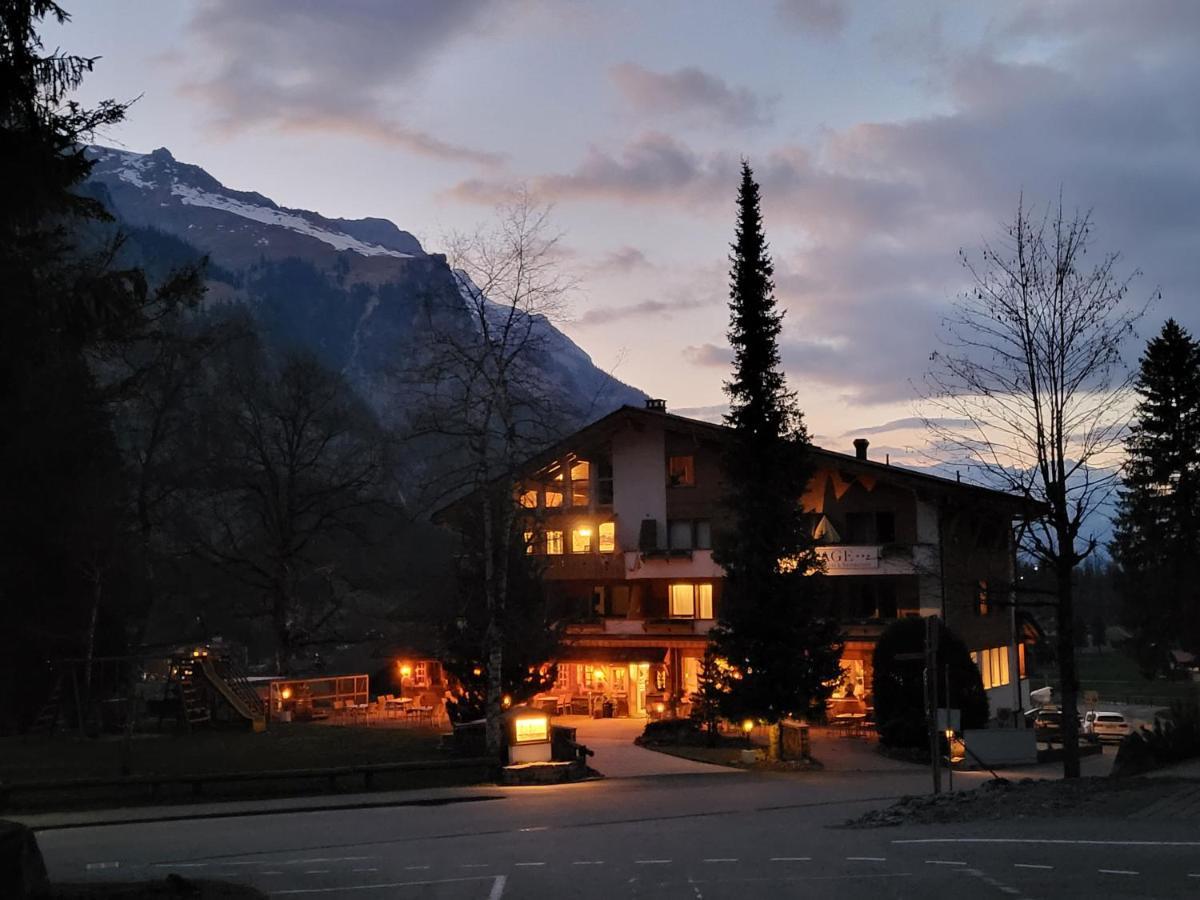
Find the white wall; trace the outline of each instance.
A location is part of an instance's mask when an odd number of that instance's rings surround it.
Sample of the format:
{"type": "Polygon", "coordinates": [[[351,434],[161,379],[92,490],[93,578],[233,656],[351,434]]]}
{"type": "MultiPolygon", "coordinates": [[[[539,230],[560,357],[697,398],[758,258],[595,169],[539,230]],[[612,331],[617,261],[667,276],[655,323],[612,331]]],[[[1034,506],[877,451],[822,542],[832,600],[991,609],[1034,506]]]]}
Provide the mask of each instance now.
{"type": "Polygon", "coordinates": [[[657,521],[659,546],[666,547],[666,465],[664,432],[658,429],[644,431],[624,430],[612,437],[613,483],[618,545],[622,550],[634,550],[638,548],[641,523],[644,518],[653,518],[657,521]]]}

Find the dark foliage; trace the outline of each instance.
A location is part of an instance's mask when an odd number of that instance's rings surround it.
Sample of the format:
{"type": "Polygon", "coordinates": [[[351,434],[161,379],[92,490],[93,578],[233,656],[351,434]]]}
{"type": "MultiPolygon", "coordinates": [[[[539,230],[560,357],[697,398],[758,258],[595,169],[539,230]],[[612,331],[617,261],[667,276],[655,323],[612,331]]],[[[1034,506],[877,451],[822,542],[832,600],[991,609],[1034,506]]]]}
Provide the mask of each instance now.
{"type": "MultiPolygon", "coordinates": [[[[896,621],[886,628],[875,647],[873,658],[875,714],[881,742],[892,748],[926,749],[928,745],[924,692],[924,659],[902,660],[896,656],[924,652],[926,622],[919,618],[904,618],[896,621]]],[[[989,706],[979,670],[961,639],[939,621],[938,666],[937,678],[940,690],[949,671],[951,707],[962,711],[962,728],[969,729],[986,727],[989,716],[989,706]]]]}
{"type": "Polygon", "coordinates": [[[1159,334],[1149,342],[1142,357],[1136,383],[1139,399],[1135,421],[1126,443],[1126,459],[1112,551],[1118,566],[1118,585],[1125,624],[1134,632],[1134,651],[1144,671],[1151,677],[1160,673],[1169,648],[1177,647],[1200,652],[1200,526],[1200,343],[1173,320],[1167,320],[1159,334]]]}
{"type": "Polygon", "coordinates": [[[716,655],[730,663],[722,704],[725,716],[736,719],[750,717],[775,723],[788,716],[805,716],[820,709],[840,671],[837,622],[823,615],[822,580],[800,499],[811,475],[808,434],[793,394],[786,389],[777,345],[784,314],[777,309],[773,293],[772,268],[759,210],[759,190],[748,164],[743,164],[736,235],[731,257],[731,322],[728,336],[735,355],[733,375],[725,387],[731,406],[725,422],[734,430],[724,464],[725,502],[731,527],[717,535],[713,556],[727,572],[718,625],[712,634],[716,655]]]}

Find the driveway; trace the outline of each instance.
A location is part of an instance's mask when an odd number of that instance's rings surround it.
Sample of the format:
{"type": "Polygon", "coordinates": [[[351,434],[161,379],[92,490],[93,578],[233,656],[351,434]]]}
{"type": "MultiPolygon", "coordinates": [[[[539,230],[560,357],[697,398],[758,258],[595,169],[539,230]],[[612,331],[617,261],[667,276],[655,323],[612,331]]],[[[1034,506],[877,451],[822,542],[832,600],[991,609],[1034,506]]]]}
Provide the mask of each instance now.
{"type": "Polygon", "coordinates": [[[645,776],[690,774],[737,775],[739,770],[685,759],[643,748],[633,743],[634,739],[642,733],[646,720],[629,718],[598,719],[582,716],[563,716],[555,719],[555,724],[577,728],[577,740],[596,753],[589,765],[606,776],[620,778],[645,776]]]}

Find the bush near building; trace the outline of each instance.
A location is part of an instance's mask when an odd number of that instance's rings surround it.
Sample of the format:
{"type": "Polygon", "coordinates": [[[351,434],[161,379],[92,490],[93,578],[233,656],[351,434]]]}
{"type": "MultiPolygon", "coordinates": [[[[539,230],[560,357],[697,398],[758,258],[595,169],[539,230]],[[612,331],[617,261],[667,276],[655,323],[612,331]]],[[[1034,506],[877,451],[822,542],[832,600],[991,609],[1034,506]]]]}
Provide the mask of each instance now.
{"type": "MultiPolygon", "coordinates": [[[[926,623],[922,618],[904,618],[894,622],[883,632],[873,653],[875,714],[881,742],[886,747],[921,749],[928,746],[923,680],[925,667],[924,658],[910,659],[904,657],[924,651],[926,623]]],[[[948,669],[950,685],[951,708],[961,709],[963,729],[984,728],[989,720],[989,706],[980,673],[963,641],[939,621],[938,658],[938,690],[943,693],[948,669]]]]}

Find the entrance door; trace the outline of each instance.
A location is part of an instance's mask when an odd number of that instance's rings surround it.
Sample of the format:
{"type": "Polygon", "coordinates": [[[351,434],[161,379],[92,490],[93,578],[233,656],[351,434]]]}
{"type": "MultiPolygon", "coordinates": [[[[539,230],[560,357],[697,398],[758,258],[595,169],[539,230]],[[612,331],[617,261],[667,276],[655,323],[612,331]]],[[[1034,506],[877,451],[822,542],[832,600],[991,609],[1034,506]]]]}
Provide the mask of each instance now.
{"type": "Polygon", "coordinates": [[[646,716],[646,698],[649,676],[649,664],[645,663],[629,663],[630,681],[632,686],[631,697],[631,715],[646,716]]]}

